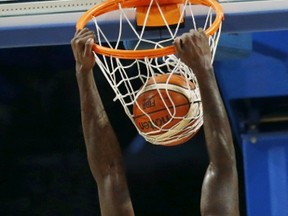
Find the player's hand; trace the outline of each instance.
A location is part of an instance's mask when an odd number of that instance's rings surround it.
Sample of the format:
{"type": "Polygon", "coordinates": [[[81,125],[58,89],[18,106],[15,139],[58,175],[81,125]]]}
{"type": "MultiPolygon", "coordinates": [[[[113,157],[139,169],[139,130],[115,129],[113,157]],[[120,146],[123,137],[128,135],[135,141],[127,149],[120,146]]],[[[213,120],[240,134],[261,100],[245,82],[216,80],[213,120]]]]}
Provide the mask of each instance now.
{"type": "Polygon", "coordinates": [[[95,58],[93,53],[92,50],[93,45],[96,40],[95,34],[91,31],[86,28],[85,28],[81,30],[77,30],[75,34],[73,39],[71,40],[71,44],[73,52],[74,57],[76,62],[76,71],[84,73],[92,70],[95,64],[95,58]]]}
{"type": "Polygon", "coordinates": [[[174,42],[174,46],[176,50],[176,54],[181,60],[183,62],[187,65],[192,68],[193,71],[201,71],[202,68],[206,66],[210,66],[212,57],[211,54],[210,47],[208,42],[208,38],[205,32],[201,29],[197,30],[199,31],[194,30],[190,30],[189,33],[185,33],[181,36],[176,38],[174,42]]]}

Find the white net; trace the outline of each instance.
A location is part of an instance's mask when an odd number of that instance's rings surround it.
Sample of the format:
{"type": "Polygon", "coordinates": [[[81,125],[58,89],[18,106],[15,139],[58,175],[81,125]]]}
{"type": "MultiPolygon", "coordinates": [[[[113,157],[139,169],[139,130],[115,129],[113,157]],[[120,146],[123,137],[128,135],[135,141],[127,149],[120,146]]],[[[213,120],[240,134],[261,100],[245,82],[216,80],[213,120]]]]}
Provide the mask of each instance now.
{"type": "MultiPolygon", "coordinates": [[[[182,143],[192,137],[199,129],[203,123],[203,114],[200,94],[196,78],[192,70],[178,59],[174,54],[151,58],[145,56],[141,59],[126,60],[113,56],[95,54],[96,62],[114,91],[116,96],[114,100],[120,101],[127,115],[131,120],[140,134],[150,143],[164,145],[172,145],[182,143]],[[155,114],[156,111],[146,110],[144,105],[137,99],[143,94],[147,93],[149,89],[154,91],[154,95],[158,96],[158,101],[153,101],[145,99],[145,103],[151,103],[156,106],[160,98],[162,107],[160,112],[155,114]],[[178,112],[179,107],[171,92],[176,92],[186,97],[189,101],[186,107],[186,111],[178,112]],[[173,83],[175,75],[182,77],[181,85],[173,83]],[[166,74],[166,79],[160,83],[154,78],[166,74]],[[142,115],[140,119],[133,111],[138,110],[142,115]]],[[[196,29],[201,28],[205,30],[212,25],[215,13],[212,8],[202,5],[194,5],[187,1],[180,8],[180,16],[177,24],[172,27],[166,22],[164,26],[157,30],[152,30],[146,27],[147,15],[143,25],[139,29],[131,17],[131,9],[122,9],[120,2],[117,13],[119,16],[119,24],[118,29],[103,29],[98,21],[99,16],[93,18],[96,29],[96,34],[99,46],[105,46],[111,49],[127,49],[131,51],[145,49],[156,49],[172,45],[175,38],[189,29],[196,29]],[[117,32],[116,38],[112,43],[109,37],[112,31],[117,32]],[[184,19],[185,29],[180,21],[184,19]],[[130,36],[131,40],[127,40],[130,36]]],[[[213,58],[215,54],[216,49],[221,30],[221,25],[217,32],[208,38],[213,58]]],[[[161,8],[156,1],[150,0],[156,4],[160,14],[163,14],[161,8]]],[[[147,13],[149,13],[152,2],[148,8],[147,13]]],[[[165,15],[161,16],[165,22],[165,15]]]]}

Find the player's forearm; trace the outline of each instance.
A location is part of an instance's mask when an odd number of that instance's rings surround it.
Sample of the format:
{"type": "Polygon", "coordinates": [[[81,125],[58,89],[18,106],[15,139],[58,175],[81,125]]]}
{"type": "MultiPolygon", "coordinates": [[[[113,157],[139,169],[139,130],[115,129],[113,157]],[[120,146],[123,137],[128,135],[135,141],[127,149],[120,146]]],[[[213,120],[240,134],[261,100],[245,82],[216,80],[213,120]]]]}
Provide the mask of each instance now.
{"type": "Polygon", "coordinates": [[[199,86],[202,100],[204,117],[204,127],[206,139],[208,147],[208,153],[212,162],[216,163],[220,163],[229,164],[227,161],[228,159],[232,164],[235,160],[234,155],[234,149],[230,126],[228,118],[218,87],[214,74],[212,66],[206,66],[206,68],[201,68],[201,71],[197,71],[199,86]]]}
{"type": "Polygon", "coordinates": [[[77,73],[77,80],[80,94],[81,112],[82,124],[84,135],[87,151],[88,158],[90,167],[94,177],[100,179],[107,174],[107,172],[118,170],[121,165],[121,153],[117,138],[107,116],[94,80],[93,72],[89,71],[88,73],[77,73]]]}
{"type": "Polygon", "coordinates": [[[79,71],[76,75],[79,88],[80,98],[81,111],[82,121],[85,133],[90,127],[91,129],[90,124],[96,123],[96,124],[93,128],[97,127],[101,128],[105,126],[105,125],[110,123],[107,116],[102,102],[97,88],[95,82],[92,70],[86,73],[79,73],[79,71]]]}
{"type": "Polygon", "coordinates": [[[97,183],[102,216],[119,215],[134,215],[126,178],[123,166],[121,149],[116,136],[107,116],[94,80],[93,74],[92,70],[88,73],[77,74],[77,80],[79,87],[81,103],[81,115],[88,160],[91,171],[97,183]]]}

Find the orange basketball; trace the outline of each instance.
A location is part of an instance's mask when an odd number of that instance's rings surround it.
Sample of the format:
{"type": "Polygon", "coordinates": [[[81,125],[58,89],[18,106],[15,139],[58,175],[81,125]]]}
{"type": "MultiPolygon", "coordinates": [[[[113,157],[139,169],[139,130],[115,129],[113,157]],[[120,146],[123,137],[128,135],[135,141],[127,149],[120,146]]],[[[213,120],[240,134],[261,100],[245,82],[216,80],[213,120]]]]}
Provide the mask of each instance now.
{"type": "MultiPolygon", "coordinates": [[[[163,74],[165,75],[159,75],[151,78],[141,90],[139,95],[137,95],[136,100],[133,106],[133,115],[135,124],[139,131],[149,136],[162,135],[169,140],[169,137],[165,137],[166,132],[168,135],[169,130],[179,124],[187,114],[189,112],[191,104],[191,97],[189,93],[190,91],[195,89],[195,86],[192,82],[188,81],[183,77],[179,75],[163,74]]],[[[169,145],[176,145],[184,142],[188,140],[188,138],[184,136],[183,140],[178,140],[174,142],[170,142],[169,145]]],[[[183,128],[179,128],[179,131],[175,134],[179,134],[184,127],[183,128]]]]}

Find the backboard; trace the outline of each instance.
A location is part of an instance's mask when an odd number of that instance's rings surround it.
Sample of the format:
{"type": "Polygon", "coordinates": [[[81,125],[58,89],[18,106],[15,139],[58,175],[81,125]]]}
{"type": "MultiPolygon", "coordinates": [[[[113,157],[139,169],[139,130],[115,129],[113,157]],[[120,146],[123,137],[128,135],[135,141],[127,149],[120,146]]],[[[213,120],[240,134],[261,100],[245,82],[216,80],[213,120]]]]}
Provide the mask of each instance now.
{"type": "MultiPolygon", "coordinates": [[[[84,11],[101,2],[101,0],[69,0],[47,1],[38,1],[26,0],[22,1],[6,0],[0,0],[0,31],[1,37],[0,44],[0,48],[31,46],[48,45],[55,45],[68,44],[75,31],[75,24],[84,11]]],[[[288,29],[288,0],[219,0],[224,10],[225,16],[222,29],[222,33],[228,33],[251,32],[262,31],[283,30],[288,29]]],[[[117,22],[117,18],[110,16],[103,19],[103,24],[111,27],[117,22]]],[[[113,33],[111,33],[111,39],[113,40],[113,33]]]]}

